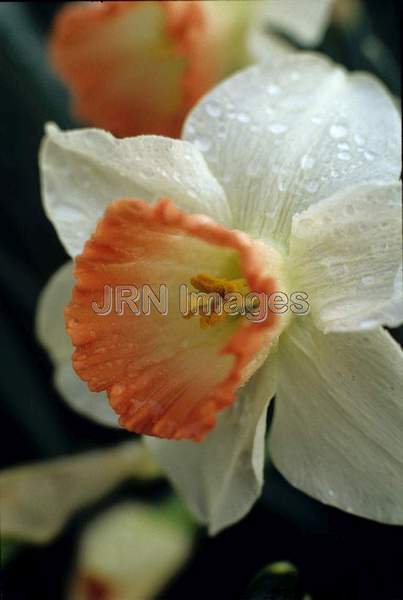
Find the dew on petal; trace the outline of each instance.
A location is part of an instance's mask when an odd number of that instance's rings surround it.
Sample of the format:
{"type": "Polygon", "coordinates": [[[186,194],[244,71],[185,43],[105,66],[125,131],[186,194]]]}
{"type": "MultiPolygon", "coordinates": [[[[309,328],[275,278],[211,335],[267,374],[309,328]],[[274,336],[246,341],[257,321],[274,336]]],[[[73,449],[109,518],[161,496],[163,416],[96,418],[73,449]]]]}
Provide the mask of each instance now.
{"type": "Polygon", "coordinates": [[[336,139],[340,139],[346,137],[347,133],[347,128],[344,126],[337,124],[331,126],[329,132],[332,138],[336,139]]]}
{"type": "Polygon", "coordinates": [[[285,186],[284,182],[280,177],[278,180],[277,186],[278,184],[278,190],[282,192],[285,191],[285,186]]]}
{"type": "Polygon", "coordinates": [[[249,123],[250,121],[250,116],[245,113],[239,113],[237,116],[237,120],[241,123],[249,123]]]}
{"type": "Polygon", "coordinates": [[[365,143],[365,138],[362,136],[358,134],[357,133],[354,137],[354,140],[358,147],[359,146],[363,146],[365,143]]]}
{"type": "Polygon", "coordinates": [[[316,160],[308,155],[304,155],[301,160],[300,163],[300,165],[303,170],[307,170],[311,169],[314,165],[316,160]]]}
{"type": "Polygon", "coordinates": [[[276,96],[280,94],[281,92],[281,91],[280,87],[274,84],[272,84],[267,87],[267,89],[268,93],[273,96],[276,96]]]}
{"type": "Polygon", "coordinates": [[[260,172],[260,167],[258,161],[254,160],[251,160],[248,164],[246,172],[249,177],[254,178],[259,176],[260,172]]]}
{"type": "Polygon", "coordinates": [[[371,152],[368,151],[364,153],[364,157],[369,161],[373,161],[375,159],[375,155],[371,152]]]}
{"type": "Polygon", "coordinates": [[[347,161],[351,159],[351,155],[347,152],[346,152],[342,151],[344,152],[339,152],[337,155],[337,157],[341,160],[347,161]]]}
{"type": "Polygon", "coordinates": [[[211,147],[211,142],[209,138],[205,137],[200,137],[200,136],[196,138],[195,142],[194,142],[197,148],[202,152],[207,152],[211,147]]]}
{"type": "Polygon", "coordinates": [[[375,278],[376,277],[368,275],[370,276],[366,276],[362,277],[361,282],[364,286],[368,286],[372,285],[375,281],[375,278]]]}
{"type": "Polygon", "coordinates": [[[145,179],[148,179],[154,176],[154,171],[151,167],[145,166],[146,167],[142,167],[140,171],[138,173],[139,176],[145,179]]]}
{"type": "Polygon", "coordinates": [[[348,269],[346,265],[342,264],[334,264],[329,267],[329,271],[332,277],[340,277],[344,276],[348,273],[348,269]]]}
{"type": "Polygon", "coordinates": [[[83,214],[81,210],[71,206],[61,205],[60,206],[56,205],[53,210],[53,213],[57,219],[63,220],[71,222],[79,222],[82,220],[83,214]]]}
{"type": "Polygon", "coordinates": [[[319,187],[319,185],[318,181],[314,180],[310,180],[305,186],[305,190],[311,193],[313,193],[317,191],[319,187]]]}
{"type": "Polygon", "coordinates": [[[270,124],[269,129],[270,131],[275,134],[280,134],[285,132],[289,128],[285,125],[280,123],[275,123],[271,125],[270,124]]]}
{"type": "Polygon", "coordinates": [[[205,109],[208,115],[214,118],[221,116],[221,108],[218,102],[209,102],[208,104],[207,102],[205,109]]]}

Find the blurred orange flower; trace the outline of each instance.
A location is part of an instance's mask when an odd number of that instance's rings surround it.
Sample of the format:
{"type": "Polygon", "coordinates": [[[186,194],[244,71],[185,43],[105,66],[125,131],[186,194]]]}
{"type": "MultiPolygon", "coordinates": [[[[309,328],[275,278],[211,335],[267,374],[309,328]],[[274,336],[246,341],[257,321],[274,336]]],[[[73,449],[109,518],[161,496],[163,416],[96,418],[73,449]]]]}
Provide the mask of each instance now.
{"type": "Polygon", "coordinates": [[[56,71],[72,92],[74,113],[79,119],[108,130],[121,137],[149,133],[178,137],[187,112],[204,93],[218,81],[247,62],[246,35],[252,3],[225,1],[163,1],[99,2],[72,3],[61,10],[55,22],[50,42],[51,58],[56,71]]]}

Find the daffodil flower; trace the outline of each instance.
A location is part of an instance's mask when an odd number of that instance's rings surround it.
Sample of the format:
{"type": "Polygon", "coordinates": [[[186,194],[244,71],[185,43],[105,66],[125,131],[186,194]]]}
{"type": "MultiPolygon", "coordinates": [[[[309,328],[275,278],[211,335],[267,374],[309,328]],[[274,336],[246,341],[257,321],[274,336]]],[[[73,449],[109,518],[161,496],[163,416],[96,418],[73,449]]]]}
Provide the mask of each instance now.
{"type": "Polygon", "coordinates": [[[40,157],[44,206],[70,256],[76,257],[75,272],[76,284],[66,314],[67,328],[75,348],[73,360],[75,370],[94,392],[105,391],[124,428],[147,435],[146,440],[195,515],[215,532],[241,518],[258,498],[262,487],[267,407],[276,393],[274,418],[269,436],[270,457],[290,483],[325,503],[385,523],[403,523],[403,412],[402,405],[403,361],[399,346],[381,326],[402,322],[400,166],[400,119],[392,101],[379,81],[364,73],[350,74],[317,54],[282,54],[267,64],[248,68],[218,86],[196,106],[185,123],[182,141],[153,136],[117,140],[104,131],[88,129],[63,132],[49,125],[40,157]],[[241,279],[247,290],[261,294],[304,292],[309,296],[310,314],[296,315],[290,309],[283,315],[272,312],[259,324],[240,316],[229,316],[201,328],[198,317],[184,319],[175,300],[179,283],[201,282],[203,274],[218,287],[241,279]],[[101,304],[104,285],[167,285],[170,295],[169,313],[96,315],[92,302],[101,304]]]}
{"type": "Polygon", "coordinates": [[[81,120],[106,129],[120,137],[145,133],[179,137],[184,118],[196,101],[214,85],[229,74],[271,51],[272,47],[265,30],[267,23],[296,37],[301,44],[314,44],[324,32],[329,19],[332,0],[299,0],[296,7],[292,0],[269,0],[259,1],[245,0],[159,1],[106,2],[82,2],[68,3],[57,16],[50,40],[50,56],[55,69],[72,93],[74,112],[81,120]]]}

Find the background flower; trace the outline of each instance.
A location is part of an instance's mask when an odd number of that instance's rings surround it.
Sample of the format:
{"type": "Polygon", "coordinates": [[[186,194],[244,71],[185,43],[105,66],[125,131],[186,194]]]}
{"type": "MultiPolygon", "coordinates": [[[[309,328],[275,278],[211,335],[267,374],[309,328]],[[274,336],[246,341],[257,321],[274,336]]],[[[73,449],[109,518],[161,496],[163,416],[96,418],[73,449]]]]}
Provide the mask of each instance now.
{"type": "Polygon", "coordinates": [[[130,136],[149,132],[178,138],[184,118],[195,102],[217,82],[253,60],[257,56],[266,56],[279,46],[290,47],[272,34],[271,43],[265,26],[293,35],[304,45],[313,45],[319,42],[330,19],[333,0],[299,0],[296,4],[287,0],[274,0],[168,1],[103,2],[84,2],[67,4],[57,16],[50,42],[50,54],[55,69],[72,93],[74,114],[83,121],[109,130],[118,136],[130,136]]]}

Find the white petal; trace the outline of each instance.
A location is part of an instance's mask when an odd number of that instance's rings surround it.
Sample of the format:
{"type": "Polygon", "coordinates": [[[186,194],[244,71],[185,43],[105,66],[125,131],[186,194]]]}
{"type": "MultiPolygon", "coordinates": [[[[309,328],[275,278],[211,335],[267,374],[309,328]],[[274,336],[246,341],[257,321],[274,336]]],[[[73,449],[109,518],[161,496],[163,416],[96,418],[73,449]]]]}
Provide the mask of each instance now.
{"type": "Polygon", "coordinates": [[[267,62],[272,56],[282,52],[295,52],[295,47],[293,46],[280,36],[273,33],[268,33],[266,30],[259,27],[255,27],[250,30],[247,40],[247,46],[249,55],[251,59],[250,63],[259,62],[267,62]]]}
{"type": "Polygon", "coordinates": [[[103,213],[108,203],[122,197],[132,197],[152,202],[162,197],[169,197],[181,208],[187,211],[207,214],[222,223],[228,222],[229,213],[224,193],[208,169],[201,154],[189,144],[182,141],[155,136],[141,136],[134,138],[116,139],[109,133],[96,129],[84,129],[62,132],[54,125],[49,125],[40,152],[40,163],[43,201],[45,209],[68,253],[72,256],[80,254],[84,243],[93,232],[97,221],[103,213]]]}
{"type": "Polygon", "coordinates": [[[398,180],[400,172],[400,119],[391,99],[381,84],[371,76],[363,74],[350,75],[323,57],[308,53],[289,54],[281,52],[264,65],[256,65],[243,71],[222,83],[203,99],[190,114],[184,127],[184,137],[201,148],[212,171],[225,188],[234,218],[234,226],[258,237],[271,237],[283,242],[287,242],[293,214],[345,187],[378,179],[387,182],[398,180]]]}
{"type": "Polygon", "coordinates": [[[366,184],[343,191],[310,207],[305,211],[294,216],[290,241],[290,268],[293,274],[293,286],[308,293],[312,316],[317,326],[324,331],[351,331],[370,328],[382,324],[396,325],[403,320],[403,298],[401,294],[402,228],[401,184],[366,184]]]}
{"type": "Polygon", "coordinates": [[[403,422],[403,355],[398,345],[382,327],[370,332],[350,334],[324,334],[309,324],[309,317],[300,317],[281,341],[279,353],[279,378],[273,426],[270,436],[270,450],[274,463],[291,484],[323,502],[364,517],[391,524],[403,524],[403,446],[402,442],[403,422]]]}
{"type": "Polygon", "coordinates": [[[208,525],[210,534],[214,534],[242,518],[250,509],[260,495],[263,481],[264,449],[267,407],[275,391],[276,355],[270,355],[268,360],[245,387],[240,390],[238,399],[231,407],[223,411],[216,426],[208,435],[202,443],[163,440],[147,437],[146,441],[174,486],[187,503],[188,507],[199,521],[208,525]]]}
{"type": "Polygon", "coordinates": [[[158,506],[137,502],[126,502],[113,507],[97,516],[84,531],[80,543],[76,568],[73,577],[73,589],[69,598],[76,600],[86,600],[90,597],[87,584],[89,580],[94,587],[98,584],[100,597],[131,600],[153,599],[186,562],[192,549],[192,532],[185,529],[169,515],[169,506],[158,506]],[[106,590],[104,596],[101,590],[106,590]]]}
{"type": "Polygon", "coordinates": [[[284,33],[293,38],[303,46],[313,46],[319,44],[322,39],[330,21],[331,13],[335,0],[267,0],[261,3],[262,10],[260,16],[265,18],[269,27],[284,33]]]}
{"type": "Polygon", "coordinates": [[[71,359],[72,347],[69,336],[66,334],[64,319],[64,308],[70,301],[73,288],[75,284],[73,276],[73,262],[67,262],[53,274],[42,291],[39,298],[36,311],[36,334],[40,342],[49,354],[55,365],[68,359],[71,359]]]}
{"type": "Polygon", "coordinates": [[[90,419],[102,425],[119,428],[118,417],[111,407],[105,392],[99,393],[91,392],[86,384],[78,377],[73,368],[70,357],[68,361],[61,363],[55,368],[54,379],[55,386],[62,397],[73,410],[90,419]]]}
{"type": "Polygon", "coordinates": [[[48,353],[55,366],[54,383],[59,393],[72,409],[99,423],[107,426],[118,427],[118,417],[109,404],[106,394],[90,392],[86,384],[77,376],[72,367],[71,359],[73,350],[70,338],[65,329],[64,316],[63,312],[65,307],[71,300],[72,290],[75,283],[73,276],[73,262],[66,262],[50,279],[41,294],[38,303],[36,317],[36,329],[37,337],[48,353]]]}
{"type": "Polygon", "coordinates": [[[130,478],[149,479],[159,474],[158,468],[141,441],[123,443],[115,447],[30,465],[24,465],[3,471],[0,480],[1,485],[2,535],[23,540],[39,543],[46,543],[58,533],[72,513],[101,498],[123,480],[130,478]]]}

